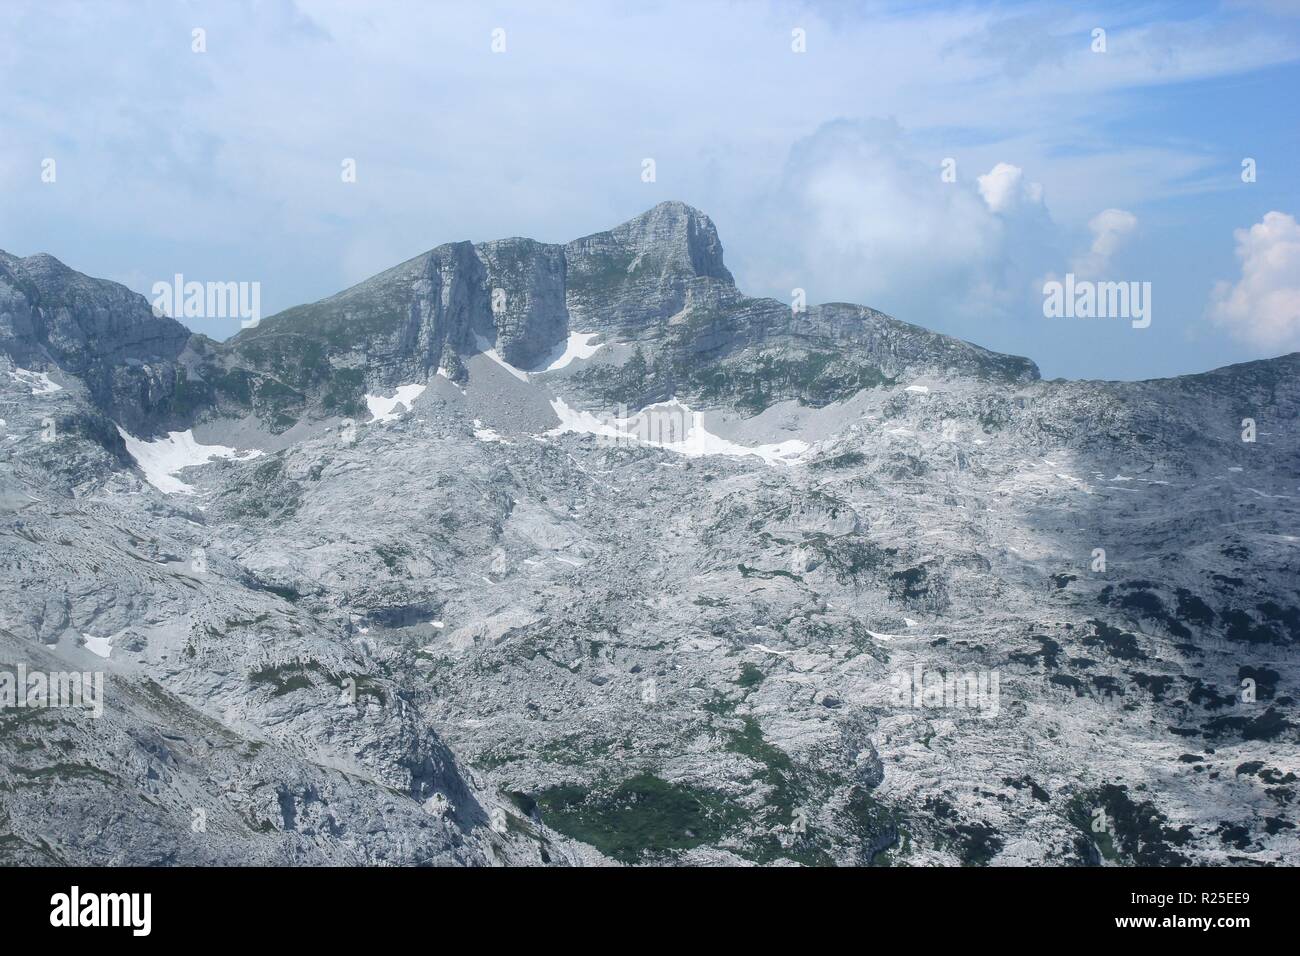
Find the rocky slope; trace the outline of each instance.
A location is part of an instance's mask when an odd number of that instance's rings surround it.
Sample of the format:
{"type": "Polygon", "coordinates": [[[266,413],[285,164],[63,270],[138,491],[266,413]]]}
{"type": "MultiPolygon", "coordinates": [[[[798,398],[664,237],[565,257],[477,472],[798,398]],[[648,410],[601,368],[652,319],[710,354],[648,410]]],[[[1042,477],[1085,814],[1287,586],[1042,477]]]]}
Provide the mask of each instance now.
{"type": "Polygon", "coordinates": [[[668,202],[613,230],[557,247],[522,239],[444,245],[328,299],[284,312],[222,344],[191,335],[121,287],[80,276],[46,257],[0,257],[0,576],[0,669],[104,671],[104,715],[45,708],[0,708],[0,847],[7,862],[1011,864],[1280,863],[1296,855],[1298,530],[1300,355],[1150,383],[1041,382],[1035,367],[850,304],[798,311],[736,290],[711,221],[693,208],[668,202]]]}

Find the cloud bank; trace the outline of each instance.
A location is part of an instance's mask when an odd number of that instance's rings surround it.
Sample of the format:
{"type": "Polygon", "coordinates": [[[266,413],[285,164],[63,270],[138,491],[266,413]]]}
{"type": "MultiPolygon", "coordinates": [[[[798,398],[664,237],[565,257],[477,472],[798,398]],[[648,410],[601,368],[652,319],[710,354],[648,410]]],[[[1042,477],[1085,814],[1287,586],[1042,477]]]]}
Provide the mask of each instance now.
{"type": "Polygon", "coordinates": [[[1209,318],[1237,338],[1266,349],[1300,349],[1300,226],[1294,216],[1271,210],[1256,225],[1234,231],[1237,257],[1241,264],[1241,277],[1233,283],[1222,279],[1214,285],[1208,312],[1209,318]]]}
{"type": "MultiPolygon", "coordinates": [[[[1064,270],[1075,241],[1072,230],[1053,220],[1043,187],[1012,162],[1000,161],[985,171],[967,169],[953,158],[926,154],[894,120],[876,119],[827,123],[793,147],[779,184],[769,191],[762,236],[779,236],[781,242],[740,258],[742,285],[784,299],[794,288],[806,289],[809,301],[846,301],[866,303],[909,320],[936,327],[1041,319],[1042,278],[1064,270]],[[758,268],[745,268],[754,258],[762,263],[758,268]]],[[[1093,244],[1085,257],[1090,270],[1103,271],[1138,219],[1127,211],[1107,208],[1092,219],[1093,244]]]]}

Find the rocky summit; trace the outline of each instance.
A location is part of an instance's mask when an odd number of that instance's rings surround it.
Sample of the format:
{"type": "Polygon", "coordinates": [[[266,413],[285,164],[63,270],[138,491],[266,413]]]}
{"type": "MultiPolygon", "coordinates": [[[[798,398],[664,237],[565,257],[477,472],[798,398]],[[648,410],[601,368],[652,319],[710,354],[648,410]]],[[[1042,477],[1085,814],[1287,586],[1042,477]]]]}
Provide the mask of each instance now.
{"type": "Polygon", "coordinates": [[[1133,382],[1042,381],[1035,366],[848,303],[795,307],[738,290],[709,217],[681,203],[665,203],[614,229],[557,246],[520,238],[444,244],[332,297],[269,316],[223,343],[192,332],[121,285],[81,275],[49,256],[0,256],[0,853],[5,864],[872,865],[1098,865],[1273,864],[1296,860],[1300,619],[1300,353],[1173,379],[1133,382]]]}

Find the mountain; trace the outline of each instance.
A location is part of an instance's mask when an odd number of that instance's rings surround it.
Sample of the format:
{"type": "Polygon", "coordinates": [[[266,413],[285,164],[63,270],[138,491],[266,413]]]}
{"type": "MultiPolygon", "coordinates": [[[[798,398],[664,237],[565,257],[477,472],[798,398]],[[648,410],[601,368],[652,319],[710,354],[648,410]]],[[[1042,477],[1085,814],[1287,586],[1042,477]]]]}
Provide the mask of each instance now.
{"type": "Polygon", "coordinates": [[[18,363],[49,364],[86,379],[97,406],[108,416],[150,434],[252,412],[274,433],[304,420],[363,413],[366,390],[428,381],[439,371],[458,384],[467,381],[466,359],[490,351],[518,369],[535,370],[579,329],[640,351],[637,363],[590,366],[576,384],[594,399],[640,405],[675,395],[756,412],[783,398],[821,406],[907,373],[949,372],[1008,381],[1031,381],[1039,377],[1031,361],[990,352],[858,306],[831,303],[796,313],[786,304],[740,294],[723,262],[721,245],[709,217],[681,203],[666,202],[615,229],[558,246],[521,239],[443,245],[320,302],[288,309],[220,344],[187,332],[175,319],[154,316],[146,300],[115,284],[81,276],[49,257],[4,258],[3,293],[12,304],[4,332],[18,363]]]}
{"type": "Polygon", "coordinates": [[[103,716],[66,708],[0,706],[0,853],[9,863],[872,864],[1273,864],[1295,858],[1297,691],[1300,354],[1176,378],[1132,383],[1044,381],[1030,360],[998,354],[852,304],[791,306],[738,291],[707,215],[667,202],[614,229],[556,246],[524,239],[444,244],[325,300],[283,311],[221,343],[191,333],[121,286],[80,275],[47,256],[0,256],[0,581],[0,673],[104,673],[103,716]]]}

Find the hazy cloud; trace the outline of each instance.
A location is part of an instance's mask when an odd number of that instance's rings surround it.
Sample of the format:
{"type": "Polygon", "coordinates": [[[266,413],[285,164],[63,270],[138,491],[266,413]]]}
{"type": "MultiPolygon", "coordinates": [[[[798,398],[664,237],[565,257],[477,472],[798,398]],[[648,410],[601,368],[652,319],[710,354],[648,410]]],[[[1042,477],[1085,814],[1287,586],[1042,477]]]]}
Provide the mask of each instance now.
{"type": "Polygon", "coordinates": [[[1088,226],[1094,238],[1087,253],[1075,259],[1072,268],[1080,278],[1104,278],[1112,258],[1138,227],[1138,219],[1133,213],[1121,209],[1109,208],[1099,213],[1089,221],[1088,226]]]}
{"type": "Polygon", "coordinates": [[[888,120],[838,121],[827,124],[794,146],[763,233],[780,236],[779,257],[766,256],[762,269],[742,278],[784,299],[792,288],[806,288],[810,301],[842,300],[867,303],[920,322],[954,315],[987,319],[1005,318],[1032,295],[1034,277],[1061,262],[1054,250],[1060,246],[1059,230],[1050,218],[1039,185],[1025,182],[1021,169],[1003,162],[981,175],[958,167],[956,182],[944,182],[940,160],[927,160],[898,124],[888,120]]]}

